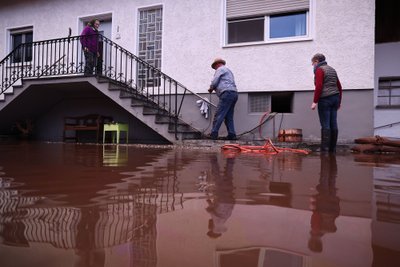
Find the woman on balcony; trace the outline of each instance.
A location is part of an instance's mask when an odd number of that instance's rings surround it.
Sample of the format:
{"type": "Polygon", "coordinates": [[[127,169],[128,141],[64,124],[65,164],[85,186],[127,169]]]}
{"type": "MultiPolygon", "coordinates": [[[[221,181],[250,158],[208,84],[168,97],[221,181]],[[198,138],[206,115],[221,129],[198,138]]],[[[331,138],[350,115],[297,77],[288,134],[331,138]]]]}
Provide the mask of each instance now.
{"type": "Polygon", "coordinates": [[[98,68],[97,64],[101,64],[101,57],[99,41],[98,30],[101,22],[97,19],[92,19],[88,24],[82,31],[80,41],[84,52],[85,60],[85,67],[84,72],[85,76],[93,75],[93,71],[94,67],[98,68]]]}

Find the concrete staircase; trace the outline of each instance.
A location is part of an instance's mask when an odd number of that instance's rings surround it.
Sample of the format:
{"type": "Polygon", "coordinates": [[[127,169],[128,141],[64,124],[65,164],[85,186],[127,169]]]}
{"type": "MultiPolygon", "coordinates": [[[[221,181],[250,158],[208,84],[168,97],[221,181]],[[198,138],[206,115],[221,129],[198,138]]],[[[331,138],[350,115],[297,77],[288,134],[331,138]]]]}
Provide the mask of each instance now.
{"type": "Polygon", "coordinates": [[[0,102],[4,102],[6,99],[6,97],[7,95],[14,96],[18,93],[18,90],[15,90],[22,87],[22,79],[19,79],[11,86],[6,90],[5,89],[4,93],[0,94],[0,102]]]}
{"type": "Polygon", "coordinates": [[[198,139],[202,137],[201,131],[197,130],[181,119],[172,117],[170,113],[164,108],[156,103],[151,101],[147,98],[127,89],[126,86],[120,85],[114,81],[101,78],[91,78],[89,82],[110,98],[142,122],[158,133],[170,142],[175,143],[187,139],[198,139]]]}

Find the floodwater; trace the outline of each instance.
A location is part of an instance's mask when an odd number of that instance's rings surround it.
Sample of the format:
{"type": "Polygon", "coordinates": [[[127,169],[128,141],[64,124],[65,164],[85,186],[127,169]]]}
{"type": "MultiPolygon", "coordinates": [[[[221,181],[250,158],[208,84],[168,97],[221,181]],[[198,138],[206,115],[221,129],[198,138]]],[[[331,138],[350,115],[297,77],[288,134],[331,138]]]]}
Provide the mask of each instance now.
{"type": "Polygon", "coordinates": [[[343,266],[354,267],[383,266],[400,266],[400,157],[344,154],[329,156],[283,153],[276,155],[227,154],[201,149],[177,149],[157,147],[31,143],[2,143],[0,147],[0,267],[36,266],[41,267],[83,266],[154,267],[296,267],[343,266]]]}

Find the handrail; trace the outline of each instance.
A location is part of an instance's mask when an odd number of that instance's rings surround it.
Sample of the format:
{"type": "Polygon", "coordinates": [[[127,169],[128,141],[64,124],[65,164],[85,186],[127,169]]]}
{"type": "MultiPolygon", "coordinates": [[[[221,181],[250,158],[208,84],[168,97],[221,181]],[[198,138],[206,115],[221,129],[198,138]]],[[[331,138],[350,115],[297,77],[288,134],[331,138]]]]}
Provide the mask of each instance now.
{"type": "Polygon", "coordinates": [[[399,122],[390,123],[388,124],[375,127],[374,128],[374,129],[378,129],[382,128],[391,127],[394,125],[400,124],[400,120],[399,122]]]}
{"type": "Polygon", "coordinates": [[[153,66],[147,62],[141,59],[132,53],[125,49],[121,47],[117,44],[111,40],[103,36],[102,37],[103,39],[119,47],[126,53],[133,57],[137,60],[144,64],[146,64],[150,68],[155,70],[158,72],[163,73],[163,75],[169,79],[173,80],[175,83],[185,91],[187,91],[213,106],[216,107],[213,103],[204,98],[198,94],[192,91],[185,86],[174,79],[170,76],[164,73],[159,69],[153,66]]]}
{"type": "Polygon", "coordinates": [[[117,83],[133,95],[139,96],[155,106],[161,111],[166,111],[171,118],[178,120],[185,97],[190,94],[214,107],[216,107],[211,101],[190,90],[180,83],[154,66],[125,49],[111,40],[99,34],[89,36],[72,36],[21,44],[0,61],[0,96],[18,80],[26,78],[59,77],[83,74],[105,78],[117,83]],[[86,64],[84,51],[82,49],[83,38],[92,38],[101,56],[90,73],[90,67],[85,71],[86,64]]]}
{"type": "Polygon", "coordinates": [[[60,61],[64,59],[66,55],[64,54],[63,56],[56,61],[50,66],[47,67],[42,71],[43,72],[36,77],[39,78],[43,76],[44,74],[45,73],[50,70],[57,65],[60,61]]]}

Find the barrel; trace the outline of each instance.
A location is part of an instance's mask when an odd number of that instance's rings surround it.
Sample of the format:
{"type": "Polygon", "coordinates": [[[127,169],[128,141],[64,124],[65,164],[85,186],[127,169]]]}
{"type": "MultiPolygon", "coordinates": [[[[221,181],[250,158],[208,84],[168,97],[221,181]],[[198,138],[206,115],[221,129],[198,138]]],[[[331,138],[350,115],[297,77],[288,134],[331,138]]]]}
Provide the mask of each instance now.
{"type": "Polygon", "coordinates": [[[303,135],[302,134],[302,129],[281,129],[279,132],[278,137],[278,141],[281,142],[301,142],[302,140],[303,135]]]}

